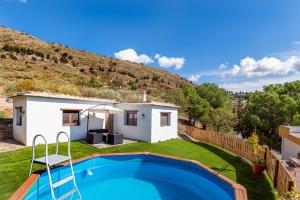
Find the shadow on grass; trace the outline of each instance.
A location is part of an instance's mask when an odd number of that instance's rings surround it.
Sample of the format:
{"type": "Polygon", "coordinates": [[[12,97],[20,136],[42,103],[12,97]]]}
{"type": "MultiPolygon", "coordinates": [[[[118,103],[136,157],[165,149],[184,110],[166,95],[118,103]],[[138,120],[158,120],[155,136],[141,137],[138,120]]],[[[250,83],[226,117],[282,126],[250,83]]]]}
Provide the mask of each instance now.
{"type": "Polygon", "coordinates": [[[251,200],[275,200],[275,196],[272,192],[272,187],[269,181],[266,176],[262,175],[261,176],[253,174],[252,170],[250,165],[242,160],[237,156],[224,151],[218,148],[205,143],[189,141],[206,149],[218,156],[230,164],[231,165],[225,165],[220,168],[213,167],[211,168],[220,173],[227,171],[233,171],[230,169],[226,169],[230,166],[235,168],[236,174],[236,182],[242,185],[247,189],[248,199],[251,200]]]}

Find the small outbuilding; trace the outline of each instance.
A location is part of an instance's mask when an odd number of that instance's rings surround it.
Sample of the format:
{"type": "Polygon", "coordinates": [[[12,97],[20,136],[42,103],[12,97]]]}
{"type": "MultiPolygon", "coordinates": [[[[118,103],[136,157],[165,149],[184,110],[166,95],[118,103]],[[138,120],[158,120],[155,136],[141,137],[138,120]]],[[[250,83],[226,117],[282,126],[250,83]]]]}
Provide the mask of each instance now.
{"type": "Polygon", "coordinates": [[[279,129],[279,134],[282,139],[281,147],[281,151],[282,159],[285,160],[290,160],[290,158],[295,158],[300,159],[300,126],[280,126],[279,129]]]}
{"type": "Polygon", "coordinates": [[[125,138],[147,142],[155,142],[168,140],[177,137],[178,108],[176,105],[156,102],[130,103],[119,103],[113,100],[81,97],[58,94],[35,92],[29,92],[25,93],[20,93],[13,96],[13,138],[27,146],[31,146],[33,137],[37,134],[44,135],[48,143],[56,143],[56,134],[61,131],[65,131],[69,135],[71,140],[75,140],[86,139],[89,130],[94,129],[107,129],[111,133],[121,133],[125,138]]]}

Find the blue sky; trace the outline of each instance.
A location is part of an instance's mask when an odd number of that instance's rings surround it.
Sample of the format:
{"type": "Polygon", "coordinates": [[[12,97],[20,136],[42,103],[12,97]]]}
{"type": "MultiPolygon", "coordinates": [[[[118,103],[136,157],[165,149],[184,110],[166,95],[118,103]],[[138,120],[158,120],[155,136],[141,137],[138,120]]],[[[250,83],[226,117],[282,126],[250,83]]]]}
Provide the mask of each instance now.
{"type": "Polygon", "coordinates": [[[82,49],[101,54],[142,63],[173,72],[192,80],[196,83],[209,82],[214,82],[227,89],[238,91],[251,91],[262,88],[263,84],[278,83],[300,79],[300,0],[219,0],[171,1],[109,0],[105,1],[87,0],[76,1],[50,0],[0,0],[0,24],[9,27],[23,31],[50,42],[57,42],[78,49],[82,49]]]}

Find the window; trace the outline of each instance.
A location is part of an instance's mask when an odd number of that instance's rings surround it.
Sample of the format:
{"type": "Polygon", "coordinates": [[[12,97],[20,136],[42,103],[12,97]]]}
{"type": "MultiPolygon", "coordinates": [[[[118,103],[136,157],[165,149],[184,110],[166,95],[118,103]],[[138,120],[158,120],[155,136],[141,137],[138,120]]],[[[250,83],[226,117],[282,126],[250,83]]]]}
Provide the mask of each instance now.
{"type": "Polygon", "coordinates": [[[160,120],[161,127],[162,126],[170,126],[170,121],[171,113],[161,113],[160,120]]]}
{"type": "Polygon", "coordinates": [[[80,111],[78,110],[63,110],[63,125],[66,126],[76,126],[80,125],[80,111]]]}
{"type": "Polygon", "coordinates": [[[17,107],[15,108],[16,114],[16,125],[22,126],[22,107],[17,107]]]}
{"type": "Polygon", "coordinates": [[[137,126],[137,111],[125,111],[125,125],[136,126],[137,126]]]}

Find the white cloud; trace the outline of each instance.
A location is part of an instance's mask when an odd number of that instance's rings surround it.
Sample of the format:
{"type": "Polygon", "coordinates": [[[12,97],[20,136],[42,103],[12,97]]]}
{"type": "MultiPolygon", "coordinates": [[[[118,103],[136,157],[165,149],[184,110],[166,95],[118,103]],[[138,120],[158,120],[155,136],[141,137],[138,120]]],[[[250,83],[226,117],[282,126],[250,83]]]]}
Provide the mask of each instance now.
{"type": "Polygon", "coordinates": [[[299,80],[300,75],[297,71],[296,73],[278,77],[278,76],[266,78],[257,78],[253,80],[241,81],[231,81],[223,83],[217,84],[221,87],[231,91],[237,92],[242,91],[246,92],[261,91],[263,88],[263,86],[273,84],[281,84],[287,82],[296,81],[294,80],[299,80]]]}
{"type": "Polygon", "coordinates": [[[183,57],[179,58],[170,57],[162,56],[158,54],[156,54],[155,57],[158,61],[158,64],[162,67],[168,68],[173,67],[175,67],[176,70],[178,70],[182,68],[185,62],[185,59],[183,57]]]}
{"type": "Polygon", "coordinates": [[[228,65],[227,63],[222,63],[224,64],[220,64],[218,70],[222,71],[227,69],[228,68],[227,64],[228,65]]]}
{"type": "Polygon", "coordinates": [[[26,3],[28,1],[26,0],[17,0],[22,3],[26,3]]]}
{"type": "Polygon", "coordinates": [[[141,63],[147,64],[155,62],[150,58],[150,57],[145,54],[142,54],[138,55],[136,51],[133,49],[129,48],[129,49],[122,50],[118,52],[114,53],[114,56],[119,59],[122,60],[127,60],[132,62],[141,63]]]}
{"type": "Polygon", "coordinates": [[[234,76],[245,76],[249,77],[258,76],[264,76],[272,74],[275,75],[279,75],[277,74],[283,75],[288,73],[292,71],[300,71],[300,57],[296,56],[291,56],[284,60],[283,60],[273,57],[265,57],[259,60],[255,60],[254,58],[248,57],[245,58],[241,60],[239,65],[234,65],[231,70],[231,75],[234,76]]]}
{"type": "Polygon", "coordinates": [[[292,44],[295,45],[300,45],[300,40],[296,41],[293,41],[292,44]]]}
{"type": "Polygon", "coordinates": [[[190,75],[188,78],[188,80],[194,82],[198,82],[201,76],[198,74],[194,74],[196,75],[190,75]]]}

